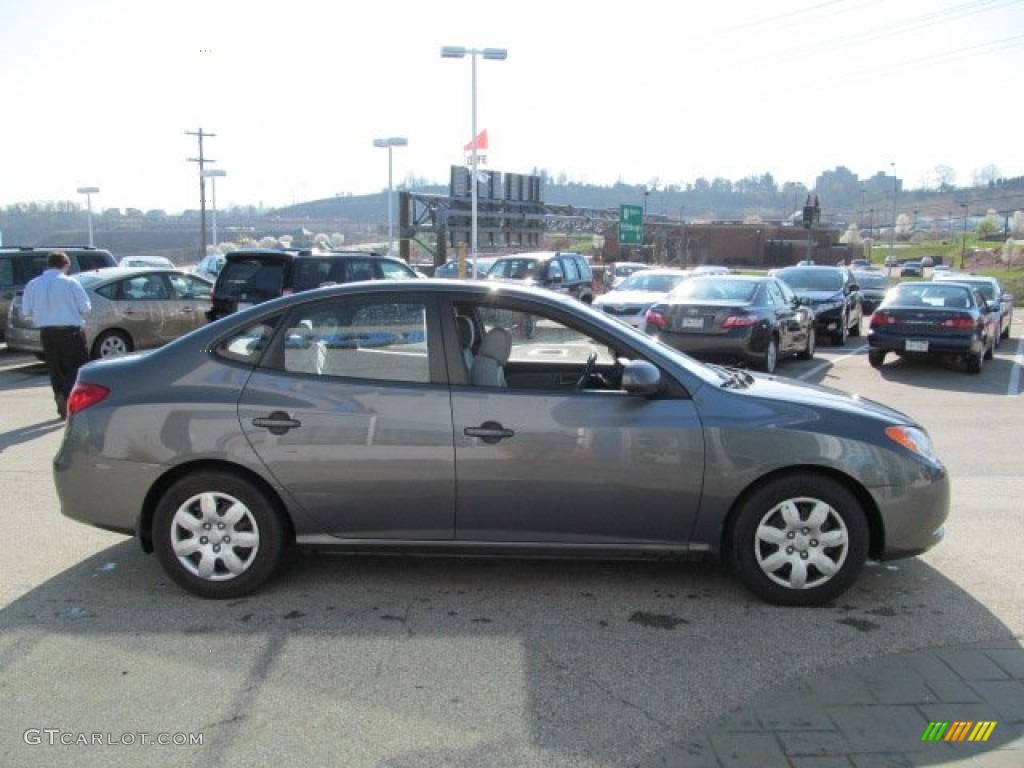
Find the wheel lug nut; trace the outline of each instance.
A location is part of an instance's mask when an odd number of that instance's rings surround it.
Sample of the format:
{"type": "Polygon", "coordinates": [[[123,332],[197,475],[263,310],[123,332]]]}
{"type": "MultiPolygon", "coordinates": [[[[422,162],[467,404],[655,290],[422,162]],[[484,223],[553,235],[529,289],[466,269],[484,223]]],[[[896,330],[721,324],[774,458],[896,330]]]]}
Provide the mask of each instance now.
{"type": "Polygon", "coordinates": [[[220,545],[219,544],[215,544],[213,547],[213,551],[216,553],[219,553],[220,549],[220,545]]]}
{"type": "Polygon", "coordinates": [[[806,552],[801,552],[800,555],[801,558],[805,560],[809,559],[808,558],[808,553],[806,552]]]}
{"type": "Polygon", "coordinates": [[[224,536],[222,539],[222,543],[226,544],[230,543],[230,537],[228,536],[224,536]]]}
{"type": "Polygon", "coordinates": [[[206,523],[203,525],[203,529],[206,530],[211,530],[212,528],[211,524],[210,523],[206,523]]]}
{"type": "Polygon", "coordinates": [[[219,530],[223,530],[225,527],[224,523],[218,523],[218,526],[217,526],[219,530]]]}
{"type": "Polygon", "coordinates": [[[813,547],[817,547],[820,545],[819,544],[818,540],[814,539],[813,538],[809,544],[813,547]]]}
{"type": "Polygon", "coordinates": [[[791,546],[786,549],[787,554],[793,554],[795,550],[793,550],[795,549],[791,546]]]}
{"type": "Polygon", "coordinates": [[[208,537],[204,536],[200,537],[199,541],[201,545],[205,545],[209,543],[209,541],[208,537]]]}
{"type": "Polygon", "coordinates": [[[787,534],[787,538],[792,539],[794,539],[796,534],[794,534],[796,533],[791,531],[787,534]]]}

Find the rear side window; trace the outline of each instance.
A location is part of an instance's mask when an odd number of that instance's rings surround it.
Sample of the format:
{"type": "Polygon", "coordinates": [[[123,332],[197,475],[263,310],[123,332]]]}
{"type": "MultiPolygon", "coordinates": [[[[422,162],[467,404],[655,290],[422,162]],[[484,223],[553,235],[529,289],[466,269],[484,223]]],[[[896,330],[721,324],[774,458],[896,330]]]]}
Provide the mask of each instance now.
{"type": "Polygon", "coordinates": [[[415,273],[411,268],[399,263],[388,261],[381,261],[379,265],[384,279],[395,279],[402,280],[416,277],[415,273]]]}
{"type": "Polygon", "coordinates": [[[564,270],[565,278],[567,282],[575,282],[579,281],[580,277],[578,268],[574,260],[570,257],[565,259],[562,263],[564,270]]]}
{"type": "Polygon", "coordinates": [[[324,259],[305,259],[297,260],[293,266],[294,291],[304,291],[319,287],[326,283],[342,281],[338,273],[340,265],[336,262],[324,259]]]}
{"type": "Polygon", "coordinates": [[[74,252],[74,258],[77,259],[77,271],[89,271],[106,267],[115,266],[115,261],[109,253],[105,252],[74,252]]]}
{"type": "Polygon", "coordinates": [[[284,344],[284,370],[292,373],[410,383],[426,383],[430,381],[426,312],[426,306],[420,301],[357,303],[343,298],[331,302],[297,310],[289,319],[284,344]]]}

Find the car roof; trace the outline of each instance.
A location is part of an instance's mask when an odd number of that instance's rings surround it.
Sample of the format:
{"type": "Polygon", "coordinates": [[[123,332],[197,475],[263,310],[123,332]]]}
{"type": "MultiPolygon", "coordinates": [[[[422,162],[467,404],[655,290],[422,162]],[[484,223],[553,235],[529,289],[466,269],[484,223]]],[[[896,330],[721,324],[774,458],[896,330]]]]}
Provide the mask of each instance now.
{"type": "Polygon", "coordinates": [[[117,267],[108,267],[77,273],[71,277],[84,277],[91,276],[98,279],[91,281],[91,285],[95,285],[102,281],[114,280],[124,277],[139,277],[151,274],[186,274],[177,269],[157,266],[144,268],[115,266],[117,267]]]}

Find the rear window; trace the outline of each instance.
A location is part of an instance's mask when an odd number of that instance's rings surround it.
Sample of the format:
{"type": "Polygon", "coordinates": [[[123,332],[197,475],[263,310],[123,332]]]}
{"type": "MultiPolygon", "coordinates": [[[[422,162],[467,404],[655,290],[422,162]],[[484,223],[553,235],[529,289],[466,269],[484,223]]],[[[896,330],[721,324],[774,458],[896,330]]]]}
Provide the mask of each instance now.
{"type": "Polygon", "coordinates": [[[237,297],[243,293],[252,298],[268,299],[281,295],[284,286],[285,268],[282,262],[263,262],[255,259],[242,261],[228,261],[219,274],[217,284],[217,293],[224,297],[237,297]]]}

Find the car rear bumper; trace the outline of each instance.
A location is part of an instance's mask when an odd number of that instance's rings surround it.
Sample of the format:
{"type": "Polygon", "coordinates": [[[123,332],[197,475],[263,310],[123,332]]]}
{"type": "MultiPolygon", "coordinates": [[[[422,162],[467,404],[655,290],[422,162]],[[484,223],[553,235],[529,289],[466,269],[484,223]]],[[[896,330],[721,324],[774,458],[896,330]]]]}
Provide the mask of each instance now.
{"type": "Polygon", "coordinates": [[[28,328],[12,325],[7,327],[6,332],[8,350],[16,352],[26,352],[36,354],[41,354],[43,350],[39,328],[28,328]]]}

